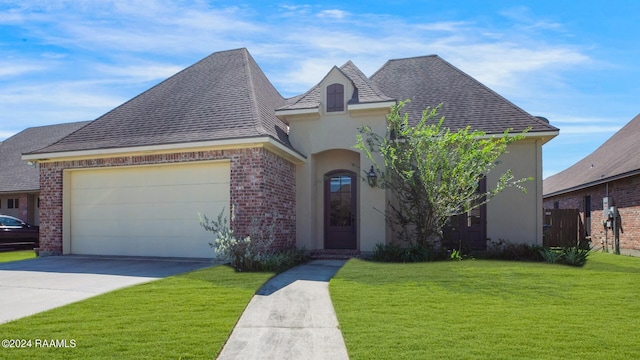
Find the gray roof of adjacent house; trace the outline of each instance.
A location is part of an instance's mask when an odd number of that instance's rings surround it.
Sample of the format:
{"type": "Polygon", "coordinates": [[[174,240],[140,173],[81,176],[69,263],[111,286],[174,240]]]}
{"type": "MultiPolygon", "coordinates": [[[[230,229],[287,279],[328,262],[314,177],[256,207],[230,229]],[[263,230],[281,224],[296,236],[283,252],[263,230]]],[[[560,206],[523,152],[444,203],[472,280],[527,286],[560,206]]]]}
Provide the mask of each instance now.
{"type": "Polygon", "coordinates": [[[565,170],[547,178],[543,183],[543,195],[547,197],[573,191],[633,175],[640,174],[640,154],[638,150],[638,139],[640,139],[640,114],[639,114],[592,153],[565,170]]]}
{"type": "Polygon", "coordinates": [[[93,121],[89,125],[52,145],[32,153],[45,153],[157,145],[240,138],[271,137],[289,147],[286,124],[275,116],[274,109],[285,104],[285,100],[272,85],[246,49],[238,49],[214,53],[121,105],[93,121]]]}
{"type": "Polygon", "coordinates": [[[39,190],[39,170],[21,159],[21,155],[26,152],[31,152],[50,145],[91,122],[86,121],[28,128],[0,143],[0,193],[28,192],[39,190]]]}
{"type": "Polygon", "coordinates": [[[503,133],[507,128],[519,133],[531,126],[530,132],[558,132],[557,128],[540,119],[529,114],[476,80],[436,55],[390,60],[371,76],[371,82],[385,94],[398,100],[412,100],[403,108],[409,115],[409,121],[415,123],[421,119],[422,111],[428,106],[434,107],[441,103],[443,104],[438,116],[445,116],[445,126],[455,130],[469,126],[475,130],[480,130],[490,134],[503,133]]]}
{"type": "MultiPolygon", "coordinates": [[[[38,154],[186,143],[230,139],[269,137],[294,150],[289,142],[286,124],[276,116],[276,110],[314,109],[320,106],[321,90],[318,84],[304,94],[285,100],[273,86],[245,48],[214,53],[105,114],[81,129],[49,146],[29,153],[38,154]]],[[[355,90],[348,104],[369,104],[412,99],[405,109],[416,123],[426,106],[444,103],[441,114],[446,117],[446,125],[454,129],[467,126],[490,133],[501,133],[510,128],[519,132],[531,126],[531,132],[558,132],[556,128],[524,111],[437,56],[427,56],[389,61],[369,79],[350,60],[337,70],[353,83],[355,90]]]]}

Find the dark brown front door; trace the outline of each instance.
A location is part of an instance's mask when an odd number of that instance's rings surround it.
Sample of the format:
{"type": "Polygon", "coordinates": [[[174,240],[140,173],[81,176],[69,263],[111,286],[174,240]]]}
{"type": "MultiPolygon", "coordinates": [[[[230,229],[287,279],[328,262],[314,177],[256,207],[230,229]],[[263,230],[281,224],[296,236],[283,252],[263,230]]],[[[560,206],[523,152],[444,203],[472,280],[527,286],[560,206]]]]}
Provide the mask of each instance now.
{"type": "Polygon", "coordinates": [[[356,174],[350,171],[334,171],[325,175],[324,193],[325,211],[325,249],[356,249],[356,218],[356,174]]]}
{"type": "MultiPolygon", "coordinates": [[[[457,249],[460,247],[464,250],[468,251],[473,250],[486,250],[487,245],[486,234],[486,204],[465,213],[452,217],[449,225],[444,230],[444,238],[446,246],[457,249]]],[[[482,193],[486,192],[486,177],[479,181],[478,192],[482,193]]]]}

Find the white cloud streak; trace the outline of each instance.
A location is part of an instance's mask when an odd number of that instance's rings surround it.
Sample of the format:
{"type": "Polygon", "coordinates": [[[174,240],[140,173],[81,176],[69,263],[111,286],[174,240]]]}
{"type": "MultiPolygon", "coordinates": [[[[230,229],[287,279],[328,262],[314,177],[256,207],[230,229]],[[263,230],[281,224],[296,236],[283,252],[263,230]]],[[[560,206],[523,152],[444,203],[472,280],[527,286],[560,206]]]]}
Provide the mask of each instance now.
{"type": "Polygon", "coordinates": [[[552,41],[541,41],[512,31],[526,26],[537,31],[553,31],[563,26],[547,19],[532,19],[526,9],[514,9],[508,14],[514,21],[512,28],[499,31],[471,21],[439,21],[414,23],[387,14],[352,14],[340,8],[324,8],[320,5],[274,5],[278,11],[261,13],[252,8],[201,1],[189,2],[166,0],[124,2],[115,0],[109,1],[75,0],[71,1],[23,1],[0,14],[0,22],[21,28],[24,33],[49,47],[46,51],[35,56],[45,59],[56,59],[57,63],[27,63],[17,58],[0,59],[0,79],[35,72],[65,73],[70,78],[46,78],[40,86],[35,78],[12,84],[12,90],[0,82],[1,112],[0,119],[28,115],[20,107],[41,107],[43,115],[50,111],[49,119],[60,119],[56,114],[73,113],[74,107],[86,113],[116,105],[143,90],[150,82],[165,78],[212,52],[246,46],[279,90],[288,96],[304,92],[319,81],[332,67],[351,60],[369,76],[389,59],[433,54],[437,54],[499,92],[524,96],[540,92],[540,86],[564,87],[561,74],[565,68],[588,65],[591,60],[579,47],[552,41]],[[65,56],[67,50],[76,56],[65,56]]]}

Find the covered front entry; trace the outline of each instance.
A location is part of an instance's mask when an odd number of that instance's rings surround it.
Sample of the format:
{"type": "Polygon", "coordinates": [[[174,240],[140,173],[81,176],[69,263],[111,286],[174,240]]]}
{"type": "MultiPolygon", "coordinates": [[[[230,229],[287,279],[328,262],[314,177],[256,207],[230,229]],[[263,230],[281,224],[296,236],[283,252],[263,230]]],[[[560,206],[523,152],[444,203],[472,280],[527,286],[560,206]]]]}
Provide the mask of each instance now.
{"type": "Polygon", "coordinates": [[[198,212],[213,216],[217,215],[223,208],[228,209],[230,200],[230,165],[228,161],[204,162],[193,163],[153,165],[70,170],[65,175],[65,226],[63,252],[74,254],[208,258],[215,254],[208,244],[213,239],[212,234],[207,232],[199,225],[198,212]]]}
{"type": "Polygon", "coordinates": [[[347,170],[337,170],[325,174],[324,186],[325,230],[325,236],[324,243],[325,249],[356,249],[357,245],[357,204],[356,199],[357,191],[356,186],[357,182],[355,173],[347,170]]]}

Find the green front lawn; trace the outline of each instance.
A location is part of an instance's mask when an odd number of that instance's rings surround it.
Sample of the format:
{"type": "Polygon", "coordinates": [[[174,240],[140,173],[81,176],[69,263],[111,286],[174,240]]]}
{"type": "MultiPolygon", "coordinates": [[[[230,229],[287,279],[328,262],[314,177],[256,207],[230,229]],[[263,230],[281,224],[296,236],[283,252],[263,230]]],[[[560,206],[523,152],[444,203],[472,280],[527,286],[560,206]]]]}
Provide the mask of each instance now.
{"type": "Polygon", "coordinates": [[[599,253],[594,253],[583,268],[547,264],[480,260],[406,264],[375,263],[358,260],[350,260],[330,282],[331,295],[351,359],[623,359],[640,358],[640,259],[599,253]]]}
{"type": "Polygon", "coordinates": [[[33,249],[29,250],[20,250],[12,251],[0,252],[0,263],[4,262],[8,262],[28,259],[35,258],[35,253],[33,249]]]}
{"type": "Polygon", "coordinates": [[[31,348],[15,349],[0,348],[0,358],[24,359],[213,359],[218,354],[250,299],[261,285],[273,275],[272,273],[238,273],[226,266],[217,266],[175,276],[119,290],[5,324],[0,325],[0,339],[31,339],[31,348]],[[66,340],[67,348],[35,348],[37,339],[42,346],[42,340],[66,340]]]}

